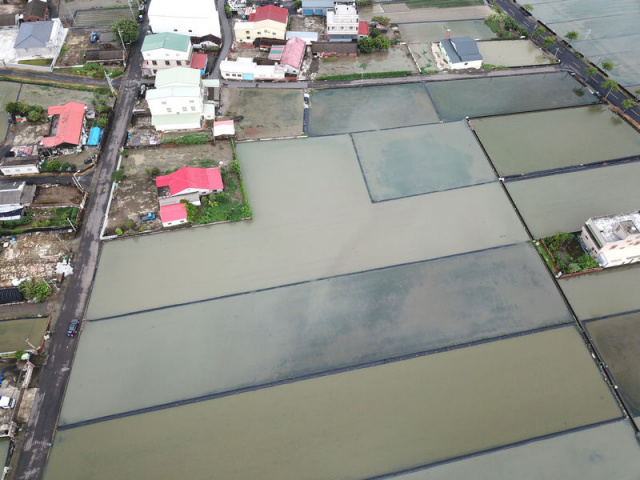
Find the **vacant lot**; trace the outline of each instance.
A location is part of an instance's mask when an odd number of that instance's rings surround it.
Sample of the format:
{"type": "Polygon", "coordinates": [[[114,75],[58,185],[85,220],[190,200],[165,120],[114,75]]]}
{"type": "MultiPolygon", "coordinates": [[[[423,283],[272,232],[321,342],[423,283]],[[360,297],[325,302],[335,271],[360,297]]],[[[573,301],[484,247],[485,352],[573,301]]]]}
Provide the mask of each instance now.
{"type": "MultiPolygon", "coordinates": [[[[410,71],[414,73],[419,73],[415,64],[410,55],[406,45],[393,46],[387,51],[359,55],[356,57],[332,57],[321,59],[315,59],[313,63],[318,62],[317,73],[318,76],[327,75],[336,75],[360,73],[404,71],[410,71]]],[[[316,70],[312,65],[312,71],[316,70]]]]}
{"type": "Polygon", "coordinates": [[[38,188],[34,203],[36,205],[79,205],[82,200],[82,193],[73,185],[53,185],[49,188],[43,187],[38,188]]]}
{"type": "Polygon", "coordinates": [[[303,127],[303,98],[301,90],[291,89],[276,89],[242,88],[228,87],[222,89],[221,109],[223,115],[236,118],[236,135],[239,140],[250,139],[290,137],[300,135],[303,127]]]}
{"type": "Polygon", "coordinates": [[[91,106],[91,102],[95,99],[93,92],[73,90],[39,85],[23,84],[19,96],[19,100],[34,104],[42,105],[45,109],[51,106],[64,104],[70,101],[73,101],[86,104],[91,106]]]}
{"type": "Polygon", "coordinates": [[[116,21],[125,18],[133,18],[130,9],[126,7],[124,8],[110,8],[90,10],[77,10],[75,16],[75,20],[73,26],[78,27],[85,27],[111,25],[116,21]]]}
{"type": "Polygon", "coordinates": [[[49,321],[48,317],[32,318],[0,321],[0,352],[7,352],[31,349],[30,345],[38,345],[42,339],[49,321]]]}
{"type": "Polygon", "coordinates": [[[122,166],[126,177],[114,191],[114,197],[109,214],[108,224],[105,234],[110,235],[115,234],[115,228],[120,228],[124,231],[130,230],[134,232],[139,231],[144,223],[144,230],[154,230],[163,228],[159,216],[159,209],[155,179],[147,173],[147,169],[158,168],[163,175],[168,171],[185,166],[194,166],[209,167],[223,165],[229,165],[233,158],[230,142],[218,142],[215,146],[209,145],[197,145],[173,147],[153,147],[131,150],[123,157],[122,166]],[[152,221],[140,222],[140,214],[152,212],[158,217],[152,221]],[[126,226],[128,221],[132,222],[130,228],[126,226]]]}

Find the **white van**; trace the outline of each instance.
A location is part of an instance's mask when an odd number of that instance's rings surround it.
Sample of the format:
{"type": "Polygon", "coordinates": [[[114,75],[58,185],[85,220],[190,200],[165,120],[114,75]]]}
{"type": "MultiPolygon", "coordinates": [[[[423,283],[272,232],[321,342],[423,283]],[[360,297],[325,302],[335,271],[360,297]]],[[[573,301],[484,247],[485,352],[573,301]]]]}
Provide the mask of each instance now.
{"type": "Polygon", "coordinates": [[[13,407],[15,403],[14,399],[11,397],[4,396],[0,396],[0,409],[8,409],[13,408],[13,407]]]}

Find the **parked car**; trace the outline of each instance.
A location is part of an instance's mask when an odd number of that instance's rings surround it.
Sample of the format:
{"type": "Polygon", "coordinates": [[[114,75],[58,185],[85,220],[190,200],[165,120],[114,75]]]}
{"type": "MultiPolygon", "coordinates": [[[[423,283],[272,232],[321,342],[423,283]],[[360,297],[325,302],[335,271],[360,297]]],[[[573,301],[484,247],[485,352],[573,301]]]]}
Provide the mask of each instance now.
{"type": "Polygon", "coordinates": [[[150,221],[155,219],[156,217],[154,213],[150,212],[148,212],[148,213],[140,215],[140,220],[143,221],[150,221]]]}
{"type": "Polygon", "coordinates": [[[4,396],[0,396],[0,409],[9,409],[13,407],[15,403],[15,400],[11,397],[4,396]]]}
{"type": "Polygon", "coordinates": [[[72,319],[69,325],[67,332],[67,336],[69,337],[73,337],[77,335],[79,331],[80,324],[80,320],[76,318],[72,319]]]}

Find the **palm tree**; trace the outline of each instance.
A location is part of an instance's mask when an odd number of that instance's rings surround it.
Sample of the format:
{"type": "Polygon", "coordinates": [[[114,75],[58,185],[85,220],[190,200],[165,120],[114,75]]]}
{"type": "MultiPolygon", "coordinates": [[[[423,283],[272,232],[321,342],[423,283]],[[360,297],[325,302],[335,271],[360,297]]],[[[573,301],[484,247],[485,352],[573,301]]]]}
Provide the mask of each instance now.
{"type": "Polygon", "coordinates": [[[613,79],[606,79],[601,85],[602,88],[607,91],[604,98],[606,100],[608,96],[611,92],[612,91],[618,92],[619,90],[619,85],[617,81],[613,79]]]}

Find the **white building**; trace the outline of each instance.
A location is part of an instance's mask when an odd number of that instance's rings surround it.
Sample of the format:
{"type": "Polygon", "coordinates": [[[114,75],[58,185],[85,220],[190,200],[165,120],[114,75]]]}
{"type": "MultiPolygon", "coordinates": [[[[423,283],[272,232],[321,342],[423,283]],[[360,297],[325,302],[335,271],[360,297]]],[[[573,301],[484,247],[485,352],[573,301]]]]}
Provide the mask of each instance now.
{"type": "Polygon", "coordinates": [[[356,41],[358,38],[359,17],[355,3],[340,3],[336,2],[333,9],[327,10],[326,18],[327,22],[327,40],[334,42],[356,41]]]}
{"type": "Polygon", "coordinates": [[[184,35],[168,32],[163,33],[147,35],[144,40],[141,50],[143,58],[143,75],[155,76],[159,70],[180,66],[190,67],[193,52],[193,48],[189,37],[184,35]]]}
{"type": "Polygon", "coordinates": [[[5,157],[0,160],[0,173],[6,176],[37,174],[39,173],[39,157],[5,157]]]}
{"type": "Polygon", "coordinates": [[[451,69],[455,70],[462,69],[477,69],[482,68],[483,59],[478,49],[476,41],[469,37],[454,37],[456,38],[444,39],[439,43],[440,49],[451,69]]]}
{"type": "Polygon", "coordinates": [[[607,267],[633,263],[640,261],[640,212],[636,211],[630,213],[590,218],[581,229],[580,238],[588,253],[598,261],[602,267],[607,267]]]}
{"type": "Polygon", "coordinates": [[[233,26],[235,39],[236,42],[252,43],[256,38],[271,38],[284,40],[286,33],[288,21],[288,13],[287,9],[271,5],[259,7],[249,15],[248,21],[236,21],[233,26]]]}
{"type": "Polygon", "coordinates": [[[59,18],[55,18],[52,20],[47,21],[25,22],[21,24],[14,45],[14,50],[18,61],[19,60],[41,58],[57,58],[64,42],[64,39],[68,30],[63,28],[62,24],[59,18]]]}
{"type": "Polygon", "coordinates": [[[246,80],[250,81],[257,80],[276,80],[285,78],[285,67],[278,65],[258,65],[254,63],[252,58],[240,57],[235,61],[223,60],[220,64],[220,72],[223,79],[230,80],[246,80]]]}
{"type": "Polygon", "coordinates": [[[154,33],[172,32],[193,37],[202,37],[210,34],[221,39],[220,22],[215,0],[153,0],[150,4],[148,12],[149,24],[154,33]]]}
{"type": "Polygon", "coordinates": [[[35,195],[36,185],[26,185],[26,182],[16,182],[0,187],[0,221],[5,221],[18,220],[22,217],[24,207],[30,205],[35,195]]]}

